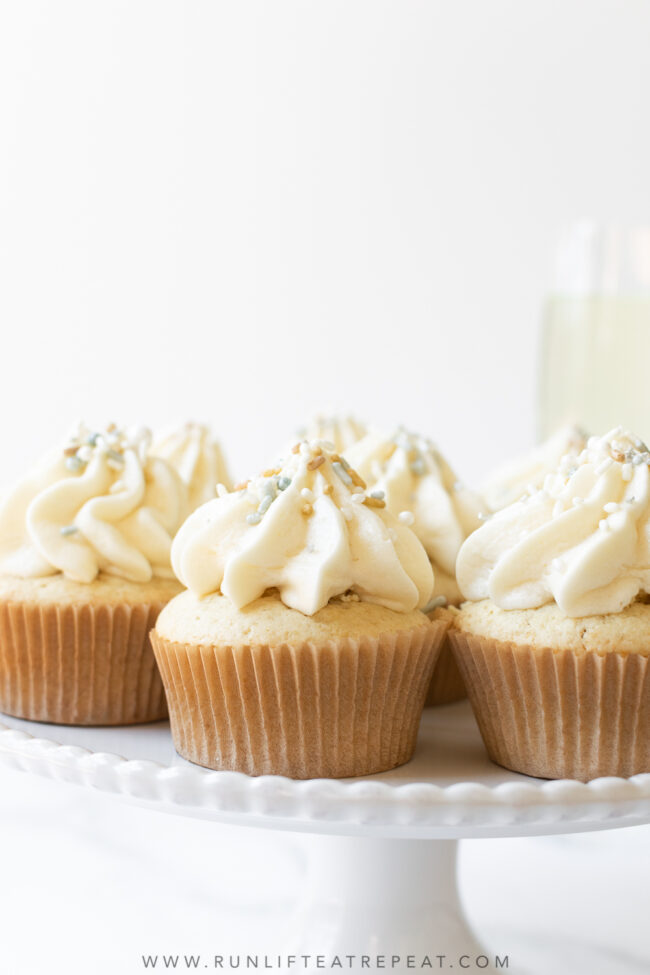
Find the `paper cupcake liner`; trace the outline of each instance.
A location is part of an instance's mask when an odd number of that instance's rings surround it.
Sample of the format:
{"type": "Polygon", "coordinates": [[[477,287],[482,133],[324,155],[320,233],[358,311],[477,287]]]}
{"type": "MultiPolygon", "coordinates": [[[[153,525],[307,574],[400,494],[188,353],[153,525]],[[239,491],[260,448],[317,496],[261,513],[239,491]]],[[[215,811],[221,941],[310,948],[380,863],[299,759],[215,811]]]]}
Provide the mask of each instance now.
{"type": "Polygon", "coordinates": [[[0,603],[0,711],[29,720],[72,725],[116,725],[140,723],[161,719],[167,715],[164,691],[149,639],[149,632],[166,601],[134,605],[40,605],[16,602],[0,603]]]}
{"type": "Polygon", "coordinates": [[[445,636],[425,700],[425,707],[437,706],[452,703],[466,697],[467,693],[463,679],[455,659],[449,639],[445,636]]]}
{"type": "Polygon", "coordinates": [[[543,649],[485,638],[454,630],[449,635],[488,754],[495,762],[512,770],[544,778],[567,778],[586,781],[603,776],[629,776],[650,771],[650,667],[647,655],[642,653],[589,652],[543,649]]]}
{"type": "Polygon", "coordinates": [[[154,631],[151,638],[166,690],[173,738],[179,755],[208,768],[240,771],[251,775],[276,774],[297,778],[357,776],[385,770],[404,764],[413,754],[424,700],[436,657],[448,625],[445,621],[374,639],[368,637],[315,644],[268,646],[191,645],[169,642],[154,631]]]}

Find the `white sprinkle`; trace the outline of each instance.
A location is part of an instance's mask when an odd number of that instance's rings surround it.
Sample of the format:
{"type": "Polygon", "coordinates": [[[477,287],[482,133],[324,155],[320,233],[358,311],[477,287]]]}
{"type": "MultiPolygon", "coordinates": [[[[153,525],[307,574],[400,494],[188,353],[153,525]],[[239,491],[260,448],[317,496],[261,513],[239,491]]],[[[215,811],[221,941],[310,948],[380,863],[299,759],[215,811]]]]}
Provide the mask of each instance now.
{"type": "Polygon", "coordinates": [[[381,490],[372,490],[369,496],[376,499],[381,500],[385,500],[385,491],[381,490]]]}
{"type": "Polygon", "coordinates": [[[310,503],[314,501],[314,493],[308,488],[306,487],[301,490],[301,497],[306,501],[310,503]]]}
{"type": "Polygon", "coordinates": [[[76,525],[68,525],[61,527],[60,532],[61,536],[69,536],[74,534],[80,531],[76,525]]]}
{"type": "Polygon", "coordinates": [[[404,510],[398,514],[398,520],[404,524],[411,526],[415,521],[415,517],[412,511],[404,510]]]}
{"type": "Polygon", "coordinates": [[[266,494],[263,498],[259,505],[257,510],[260,515],[263,515],[269,508],[274,500],[272,494],[266,494]]]}
{"type": "Polygon", "coordinates": [[[362,503],[365,499],[365,494],[360,492],[356,492],[351,495],[352,501],[356,503],[362,503]]]}
{"type": "Polygon", "coordinates": [[[65,459],[65,465],[67,469],[73,472],[78,472],[83,466],[83,462],[78,456],[74,455],[65,459]]]}
{"type": "Polygon", "coordinates": [[[91,447],[87,445],[82,445],[77,452],[77,456],[84,462],[87,462],[91,459],[93,452],[91,447]]]}
{"type": "Polygon", "coordinates": [[[618,510],[618,504],[614,502],[609,502],[604,505],[604,511],[609,514],[613,513],[618,510]]]}
{"type": "Polygon", "coordinates": [[[260,523],[262,519],[262,515],[258,512],[254,512],[246,515],[246,520],[249,525],[255,525],[260,523]]]}
{"type": "Polygon", "coordinates": [[[342,463],[336,461],[332,463],[333,469],[346,486],[353,486],[353,481],[352,479],[345,469],[342,463]]]}
{"type": "Polygon", "coordinates": [[[226,497],[229,493],[227,487],[222,483],[218,483],[216,487],[216,493],[219,498],[226,497]]]}
{"type": "Polygon", "coordinates": [[[277,484],[279,490],[283,491],[290,486],[291,482],[291,478],[284,476],[279,477],[277,484]]]}

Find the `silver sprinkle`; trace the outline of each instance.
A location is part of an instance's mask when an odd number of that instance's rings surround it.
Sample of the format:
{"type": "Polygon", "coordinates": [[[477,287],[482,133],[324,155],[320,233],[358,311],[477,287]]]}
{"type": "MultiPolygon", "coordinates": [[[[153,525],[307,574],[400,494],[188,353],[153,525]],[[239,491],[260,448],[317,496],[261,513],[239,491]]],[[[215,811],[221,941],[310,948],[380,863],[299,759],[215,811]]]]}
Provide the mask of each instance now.
{"type": "Polygon", "coordinates": [[[249,525],[255,525],[260,523],[262,519],[262,515],[258,512],[254,512],[246,515],[246,520],[249,525]]]}
{"type": "Polygon", "coordinates": [[[347,486],[353,486],[353,481],[341,462],[336,461],[331,464],[334,470],[338,476],[347,486]]]}
{"type": "Polygon", "coordinates": [[[60,534],[63,536],[69,536],[74,534],[79,531],[78,527],[72,524],[70,525],[64,526],[60,528],[60,534]]]}

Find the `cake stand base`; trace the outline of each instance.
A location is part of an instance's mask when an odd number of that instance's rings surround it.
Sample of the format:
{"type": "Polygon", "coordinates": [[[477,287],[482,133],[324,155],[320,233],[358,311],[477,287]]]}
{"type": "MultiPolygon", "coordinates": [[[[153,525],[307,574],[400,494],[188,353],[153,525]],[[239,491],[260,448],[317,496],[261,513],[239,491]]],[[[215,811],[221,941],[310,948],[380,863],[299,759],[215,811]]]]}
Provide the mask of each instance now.
{"type": "Polygon", "coordinates": [[[511,973],[516,972],[511,959],[503,965],[481,946],[468,924],[461,905],[457,882],[457,862],[458,842],[454,840],[377,839],[321,836],[310,840],[311,860],[304,903],[293,919],[293,934],[287,946],[287,954],[296,956],[295,970],[315,972],[331,967],[333,958],[339,957],[343,970],[357,972],[384,968],[395,973],[417,970],[445,970],[495,972],[501,967],[511,973]],[[317,955],[326,958],[318,967],[317,955]],[[308,963],[300,956],[311,956],[308,963]]]}

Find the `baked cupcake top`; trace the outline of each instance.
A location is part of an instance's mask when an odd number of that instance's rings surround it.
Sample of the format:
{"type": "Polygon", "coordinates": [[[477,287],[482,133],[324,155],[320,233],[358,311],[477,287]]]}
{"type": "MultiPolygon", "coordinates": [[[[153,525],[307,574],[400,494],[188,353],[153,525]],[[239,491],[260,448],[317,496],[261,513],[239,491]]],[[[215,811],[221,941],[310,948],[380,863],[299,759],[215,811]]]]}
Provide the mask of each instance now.
{"type": "Polygon", "coordinates": [[[461,545],[466,537],[480,525],[481,499],[462,484],[434,444],[429,440],[400,428],[393,436],[372,432],[347,451],[346,457],[373,489],[384,498],[388,509],[403,523],[410,526],[422,543],[434,567],[437,593],[439,578],[443,574],[453,582],[456,559],[461,545]]]}
{"type": "Polygon", "coordinates": [[[207,425],[195,422],[188,422],[173,428],[170,428],[154,438],[151,448],[151,454],[165,459],[178,473],[188,490],[188,499],[191,511],[216,496],[216,486],[220,483],[230,488],[231,482],[221,448],[207,425]]]}
{"type": "Polygon", "coordinates": [[[148,582],[153,576],[172,577],[170,554],[172,538],[187,513],[187,491],[176,472],[163,460],[149,455],[150,432],[144,428],[128,433],[112,424],[102,430],[94,431],[81,425],[64,446],[49,453],[37,468],[20,481],[0,505],[0,574],[25,578],[44,577],[59,573],[76,582],[91,583],[101,571],[132,582],[148,582]]]}
{"type": "Polygon", "coordinates": [[[193,512],[179,531],[172,546],[172,564],[179,579],[199,597],[220,591],[240,609],[274,587],[287,606],[311,616],[335,597],[356,598],[405,613],[427,603],[433,590],[433,573],[425,552],[414,533],[387,510],[383,499],[368,492],[365,484],[347,461],[323,442],[301,442],[280,465],[237,487],[231,494],[220,488],[220,496],[193,512]]]}
{"type": "Polygon", "coordinates": [[[543,486],[493,516],[462,545],[457,562],[457,578],[464,595],[471,600],[489,598],[502,609],[533,609],[554,600],[565,616],[576,617],[620,612],[641,592],[650,592],[650,453],[644,443],[632,434],[619,428],[602,437],[591,437],[580,454],[566,454],[555,473],[547,475],[543,486]]]}
{"type": "Polygon", "coordinates": [[[541,489],[547,474],[555,470],[563,457],[568,454],[578,455],[586,446],[587,436],[582,429],[575,425],[569,424],[557,430],[551,437],[531,450],[497,468],[482,485],[481,494],[489,511],[497,511],[518,500],[532,487],[541,489]]]}
{"type": "Polygon", "coordinates": [[[325,441],[333,446],[335,451],[342,453],[364,436],[367,432],[366,425],[351,415],[337,415],[317,414],[303,427],[297,431],[297,436],[300,440],[315,441],[325,441]]]}

